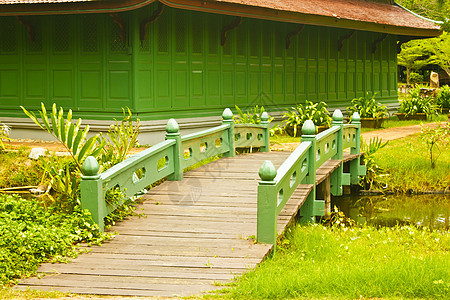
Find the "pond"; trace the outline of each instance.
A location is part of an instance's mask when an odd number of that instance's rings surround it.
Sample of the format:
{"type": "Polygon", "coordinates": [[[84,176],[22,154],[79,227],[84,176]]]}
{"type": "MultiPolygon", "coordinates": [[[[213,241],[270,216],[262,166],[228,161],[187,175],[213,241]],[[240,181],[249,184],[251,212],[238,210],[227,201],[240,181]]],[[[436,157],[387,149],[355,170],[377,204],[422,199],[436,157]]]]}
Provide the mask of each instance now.
{"type": "Polygon", "coordinates": [[[338,197],[334,197],[332,201],[332,205],[338,207],[346,216],[351,218],[359,224],[368,224],[376,226],[386,226],[391,227],[397,225],[405,225],[412,224],[432,230],[449,230],[450,224],[450,194],[435,194],[431,195],[416,195],[412,196],[404,195],[374,196],[361,196],[355,195],[338,197]]]}

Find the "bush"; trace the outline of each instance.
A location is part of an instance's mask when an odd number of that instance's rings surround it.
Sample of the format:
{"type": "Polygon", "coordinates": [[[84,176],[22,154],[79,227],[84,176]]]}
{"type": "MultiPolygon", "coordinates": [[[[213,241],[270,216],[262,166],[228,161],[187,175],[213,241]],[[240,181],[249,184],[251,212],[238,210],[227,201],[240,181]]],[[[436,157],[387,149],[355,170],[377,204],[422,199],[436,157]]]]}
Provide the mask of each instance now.
{"type": "Polygon", "coordinates": [[[421,83],[419,82],[424,82],[424,76],[420,74],[415,72],[411,72],[410,75],[410,83],[412,84],[421,83]]]}
{"type": "Polygon", "coordinates": [[[346,108],[347,114],[351,116],[354,112],[358,112],[361,118],[368,118],[379,119],[384,117],[388,115],[387,108],[385,105],[382,105],[375,100],[376,92],[370,96],[370,93],[367,93],[365,97],[356,98],[351,101],[352,106],[346,108]]]}
{"type": "Polygon", "coordinates": [[[442,86],[439,90],[436,101],[436,104],[442,109],[450,109],[450,88],[447,84],[446,86],[442,86]]]}
{"type": "Polygon", "coordinates": [[[313,102],[306,100],[305,105],[299,104],[295,107],[291,107],[288,111],[283,114],[284,119],[282,123],[285,130],[287,132],[292,136],[297,136],[297,133],[301,128],[306,120],[312,120],[316,126],[325,126],[330,127],[332,119],[327,109],[328,105],[324,102],[313,103],[313,102]]]}
{"type": "Polygon", "coordinates": [[[400,103],[399,113],[405,113],[407,116],[412,115],[419,113],[424,113],[428,116],[436,113],[437,106],[434,103],[433,97],[426,97],[421,94],[421,89],[428,87],[421,85],[415,85],[409,92],[408,96],[402,101],[400,103]]]}
{"type": "MultiPolygon", "coordinates": [[[[259,107],[257,104],[256,106],[245,113],[243,113],[241,109],[236,105],[235,104],[236,111],[237,109],[238,114],[237,116],[233,116],[234,123],[239,124],[261,124],[261,117],[265,110],[263,106],[259,107]]],[[[270,116],[269,115],[268,122],[270,123],[274,118],[270,116]]]]}
{"type": "Polygon", "coordinates": [[[108,235],[99,232],[97,225],[91,225],[89,213],[78,208],[71,214],[65,214],[47,209],[36,201],[25,200],[15,195],[0,195],[0,250],[0,284],[6,284],[22,277],[34,274],[41,263],[53,259],[59,262],[63,256],[75,257],[78,252],[74,244],[79,242],[98,243],[108,235]]]}

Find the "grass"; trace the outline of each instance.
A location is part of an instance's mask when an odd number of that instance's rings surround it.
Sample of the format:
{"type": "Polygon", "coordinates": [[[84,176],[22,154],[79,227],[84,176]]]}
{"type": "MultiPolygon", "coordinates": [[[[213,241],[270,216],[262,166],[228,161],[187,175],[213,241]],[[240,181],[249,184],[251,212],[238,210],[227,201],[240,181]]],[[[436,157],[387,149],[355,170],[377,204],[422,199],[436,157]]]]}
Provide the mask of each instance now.
{"type": "Polygon", "coordinates": [[[29,151],[21,149],[16,152],[8,152],[0,153],[0,188],[27,186],[38,185],[43,176],[44,169],[42,163],[39,161],[28,159],[29,151]],[[34,170],[31,173],[30,170],[34,170]]]}
{"type": "Polygon", "coordinates": [[[441,155],[436,163],[436,167],[432,170],[430,161],[428,157],[428,151],[426,145],[419,140],[418,135],[414,135],[403,139],[390,141],[388,145],[377,152],[374,156],[379,165],[388,174],[378,176],[377,181],[379,186],[387,190],[399,193],[405,193],[409,192],[418,193],[430,191],[450,189],[450,149],[441,149],[441,155]]]}
{"type": "Polygon", "coordinates": [[[268,259],[255,269],[236,279],[233,287],[222,290],[219,296],[223,298],[250,299],[280,299],[305,298],[309,299],[322,298],[331,299],[380,298],[386,299],[415,298],[449,299],[450,295],[450,233],[421,231],[413,227],[375,229],[370,227],[356,228],[328,228],[320,225],[310,226],[296,226],[284,238],[273,258],[268,259]]]}

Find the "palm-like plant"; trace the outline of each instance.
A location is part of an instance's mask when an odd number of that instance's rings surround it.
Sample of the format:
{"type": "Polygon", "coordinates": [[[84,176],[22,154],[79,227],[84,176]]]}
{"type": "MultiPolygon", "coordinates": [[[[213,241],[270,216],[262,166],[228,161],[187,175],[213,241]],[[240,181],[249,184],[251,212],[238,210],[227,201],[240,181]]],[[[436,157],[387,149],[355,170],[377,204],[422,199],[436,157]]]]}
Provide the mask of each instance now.
{"type": "Polygon", "coordinates": [[[388,115],[387,108],[385,105],[382,105],[375,100],[376,92],[370,96],[370,93],[367,93],[365,97],[356,98],[351,101],[352,106],[346,108],[348,115],[353,115],[354,112],[358,112],[361,118],[368,118],[379,119],[384,117],[388,115]]]}

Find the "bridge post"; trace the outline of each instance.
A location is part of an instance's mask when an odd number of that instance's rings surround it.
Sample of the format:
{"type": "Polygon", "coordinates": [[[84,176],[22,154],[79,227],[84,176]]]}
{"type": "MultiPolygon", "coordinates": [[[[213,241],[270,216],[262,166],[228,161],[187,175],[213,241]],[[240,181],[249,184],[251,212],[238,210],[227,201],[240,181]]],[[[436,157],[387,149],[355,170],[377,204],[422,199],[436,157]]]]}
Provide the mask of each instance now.
{"type": "Polygon", "coordinates": [[[312,184],[313,188],[306,199],[304,203],[300,209],[301,223],[315,223],[315,210],[314,206],[316,201],[316,170],[315,166],[316,158],[316,148],[315,125],[311,120],[307,120],[302,127],[302,133],[301,142],[311,142],[311,146],[308,151],[308,175],[306,178],[306,184],[312,184]]]}
{"type": "Polygon", "coordinates": [[[179,181],[183,179],[183,168],[182,161],[183,163],[184,154],[182,149],[181,136],[179,132],[179,125],[174,118],[168,120],[166,127],[166,133],[165,140],[173,140],[176,142],[174,146],[173,156],[174,162],[174,173],[168,176],[166,180],[173,181],[179,181]]]}
{"type": "Polygon", "coordinates": [[[264,127],[264,137],[263,135],[264,146],[261,146],[260,149],[261,152],[268,152],[270,151],[269,144],[270,135],[269,128],[269,120],[268,122],[269,116],[267,112],[263,112],[261,116],[261,125],[265,126],[264,127]]]}
{"type": "Polygon", "coordinates": [[[233,114],[231,110],[228,108],[226,108],[223,113],[222,116],[223,119],[222,124],[225,125],[230,125],[230,126],[228,130],[228,139],[227,143],[229,147],[229,151],[223,154],[224,157],[234,157],[235,155],[235,146],[234,127],[233,114]]]}
{"type": "MultiPolygon", "coordinates": [[[[359,175],[364,175],[365,173],[366,172],[361,172],[362,166],[360,166],[360,158],[358,155],[358,157],[350,162],[350,180],[352,184],[358,184],[359,182],[359,175]]],[[[360,117],[357,111],[352,116],[352,122],[350,123],[357,125],[358,127],[356,131],[355,142],[355,147],[350,149],[350,153],[353,154],[360,154],[360,144],[361,128],[360,117]]]]}
{"type": "MultiPolygon", "coordinates": [[[[332,120],[332,126],[339,126],[340,128],[337,134],[337,142],[336,140],[337,154],[332,158],[338,160],[343,160],[343,117],[342,112],[337,108],[332,115],[333,122],[332,120]]],[[[342,187],[343,167],[343,163],[341,163],[339,167],[331,174],[331,193],[335,196],[340,196],[343,192],[342,187]]]]}
{"type": "Polygon", "coordinates": [[[260,166],[259,175],[261,179],[258,186],[257,201],[257,242],[259,243],[276,244],[277,234],[277,214],[276,216],[277,198],[276,181],[274,181],[277,174],[277,170],[271,161],[267,160],[260,166]]]}
{"type": "Polygon", "coordinates": [[[93,156],[87,157],[82,166],[82,173],[80,187],[81,199],[81,203],[82,209],[88,209],[91,214],[93,222],[97,224],[102,232],[104,229],[104,221],[105,213],[104,208],[105,206],[103,193],[102,188],[102,181],[101,177],[98,173],[99,169],[99,165],[97,161],[93,156]]]}

